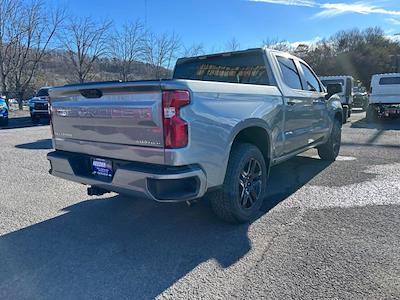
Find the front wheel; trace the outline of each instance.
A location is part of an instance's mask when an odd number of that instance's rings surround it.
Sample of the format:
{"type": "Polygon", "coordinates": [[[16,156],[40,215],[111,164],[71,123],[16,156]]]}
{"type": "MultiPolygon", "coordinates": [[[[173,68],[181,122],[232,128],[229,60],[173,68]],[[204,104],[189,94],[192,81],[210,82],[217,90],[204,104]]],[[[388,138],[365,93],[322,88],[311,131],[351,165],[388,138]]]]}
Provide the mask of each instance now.
{"type": "Polygon", "coordinates": [[[220,218],[225,221],[233,223],[242,223],[249,222],[258,212],[262,204],[266,193],[267,169],[265,160],[261,152],[256,146],[246,143],[235,145],[232,150],[228,165],[223,187],[211,195],[211,206],[215,214],[220,218]]]}
{"type": "Polygon", "coordinates": [[[319,155],[321,159],[329,161],[335,161],[337,157],[339,154],[341,143],[341,125],[339,120],[335,119],[331,133],[328,142],[322,145],[317,148],[318,152],[319,155]]]}
{"type": "Polygon", "coordinates": [[[348,115],[348,107],[343,107],[343,116],[342,121],[343,119],[343,124],[347,123],[347,120],[349,116],[348,115]]]}

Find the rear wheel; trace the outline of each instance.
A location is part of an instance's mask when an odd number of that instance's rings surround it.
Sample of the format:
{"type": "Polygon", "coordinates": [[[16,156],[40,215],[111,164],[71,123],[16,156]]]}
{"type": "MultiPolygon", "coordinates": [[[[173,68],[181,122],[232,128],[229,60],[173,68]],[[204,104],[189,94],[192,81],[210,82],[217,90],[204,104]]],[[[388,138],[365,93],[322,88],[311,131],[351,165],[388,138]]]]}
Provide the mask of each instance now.
{"type": "Polygon", "coordinates": [[[363,111],[367,111],[368,109],[368,101],[364,101],[364,102],[362,107],[363,111]]]}
{"type": "Polygon", "coordinates": [[[343,124],[347,123],[348,115],[348,107],[346,106],[344,107],[343,108],[343,116],[342,121],[343,119],[343,124]]]}
{"type": "Polygon", "coordinates": [[[366,117],[368,122],[370,123],[377,122],[378,120],[378,113],[374,106],[373,105],[369,105],[367,110],[366,117]]]}
{"type": "Polygon", "coordinates": [[[341,143],[341,124],[339,120],[335,119],[331,133],[328,142],[317,148],[318,152],[319,155],[321,159],[329,161],[335,161],[337,157],[339,154],[341,143]]]}
{"type": "Polygon", "coordinates": [[[225,221],[233,223],[244,223],[250,221],[258,212],[263,202],[266,192],[267,170],[266,163],[260,150],[255,145],[244,143],[234,146],[229,161],[223,187],[219,190],[214,192],[211,196],[210,202],[213,210],[218,217],[225,221]]]}

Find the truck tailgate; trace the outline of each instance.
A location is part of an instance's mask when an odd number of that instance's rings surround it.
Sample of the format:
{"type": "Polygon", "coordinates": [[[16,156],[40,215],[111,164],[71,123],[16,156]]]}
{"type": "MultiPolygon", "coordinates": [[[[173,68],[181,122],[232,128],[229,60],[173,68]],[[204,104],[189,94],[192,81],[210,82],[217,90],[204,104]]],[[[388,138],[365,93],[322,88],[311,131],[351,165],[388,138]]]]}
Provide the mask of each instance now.
{"type": "MultiPolygon", "coordinates": [[[[53,129],[56,149],[74,151],[71,147],[77,145],[76,152],[94,152],[87,154],[103,155],[106,149],[112,150],[125,149],[125,153],[137,147],[144,148],[156,148],[161,150],[163,146],[162,101],[162,93],[158,82],[143,84],[137,83],[116,83],[68,86],[56,88],[50,91],[53,129]],[[91,149],[86,151],[82,149],[91,149]]],[[[117,153],[110,153],[111,157],[117,153]]],[[[128,158],[134,159],[134,155],[128,158]]]]}

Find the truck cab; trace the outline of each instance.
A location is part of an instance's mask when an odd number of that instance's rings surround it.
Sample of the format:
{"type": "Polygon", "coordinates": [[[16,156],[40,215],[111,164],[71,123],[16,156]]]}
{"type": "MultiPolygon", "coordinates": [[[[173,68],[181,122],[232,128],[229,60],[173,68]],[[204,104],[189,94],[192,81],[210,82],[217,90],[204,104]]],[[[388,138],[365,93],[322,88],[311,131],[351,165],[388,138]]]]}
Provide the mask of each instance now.
{"type": "Polygon", "coordinates": [[[35,124],[41,123],[39,122],[44,119],[49,120],[48,106],[49,98],[49,91],[50,87],[42,87],[36,94],[29,102],[30,114],[32,123],[35,124]]]}
{"type": "Polygon", "coordinates": [[[320,78],[322,82],[325,86],[328,84],[336,84],[338,83],[342,85],[342,92],[338,94],[343,108],[343,123],[347,122],[347,120],[351,115],[352,110],[353,106],[353,97],[354,79],[352,76],[342,75],[338,76],[321,76],[320,78]]]}
{"type": "Polygon", "coordinates": [[[400,117],[400,73],[388,73],[386,74],[377,74],[372,76],[371,83],[371,87],[369,99],[369,103],[367,113],[367,120],[372,122],[385,117],[400,117]]]}

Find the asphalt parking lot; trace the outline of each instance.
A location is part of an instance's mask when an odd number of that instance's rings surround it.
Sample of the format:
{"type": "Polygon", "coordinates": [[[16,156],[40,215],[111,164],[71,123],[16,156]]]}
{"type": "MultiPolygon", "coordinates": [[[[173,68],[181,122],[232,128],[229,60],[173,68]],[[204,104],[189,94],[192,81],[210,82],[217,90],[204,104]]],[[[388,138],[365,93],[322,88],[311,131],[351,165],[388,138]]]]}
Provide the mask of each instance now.
{"type": "Polygon", "coordinates": [[[289,299],[400,299],[400,119],[371,125],[364,122],[365,113],[355,113],[344,127],[341,154],[337,162],[330,164],[319,160],[313,150],[273,168],[269,182],[269,195],[257,219],[252,224],[235,226],[222,223],[212,213],[205,199],[192,208],[182,204],[162,204],[110,194],[100,197],[88,197],[84,186],[49,176],[46,154],[51,148],[50,131],[48,126],[29,127],[23,119],[10,122],[13,128],[0,130],[0,299],[59,299],[98,298],[135,299],[165,298],[182,299],[194,298],[289,299]],[[25,126],[18,126],[20,120],[25,126]]]}

